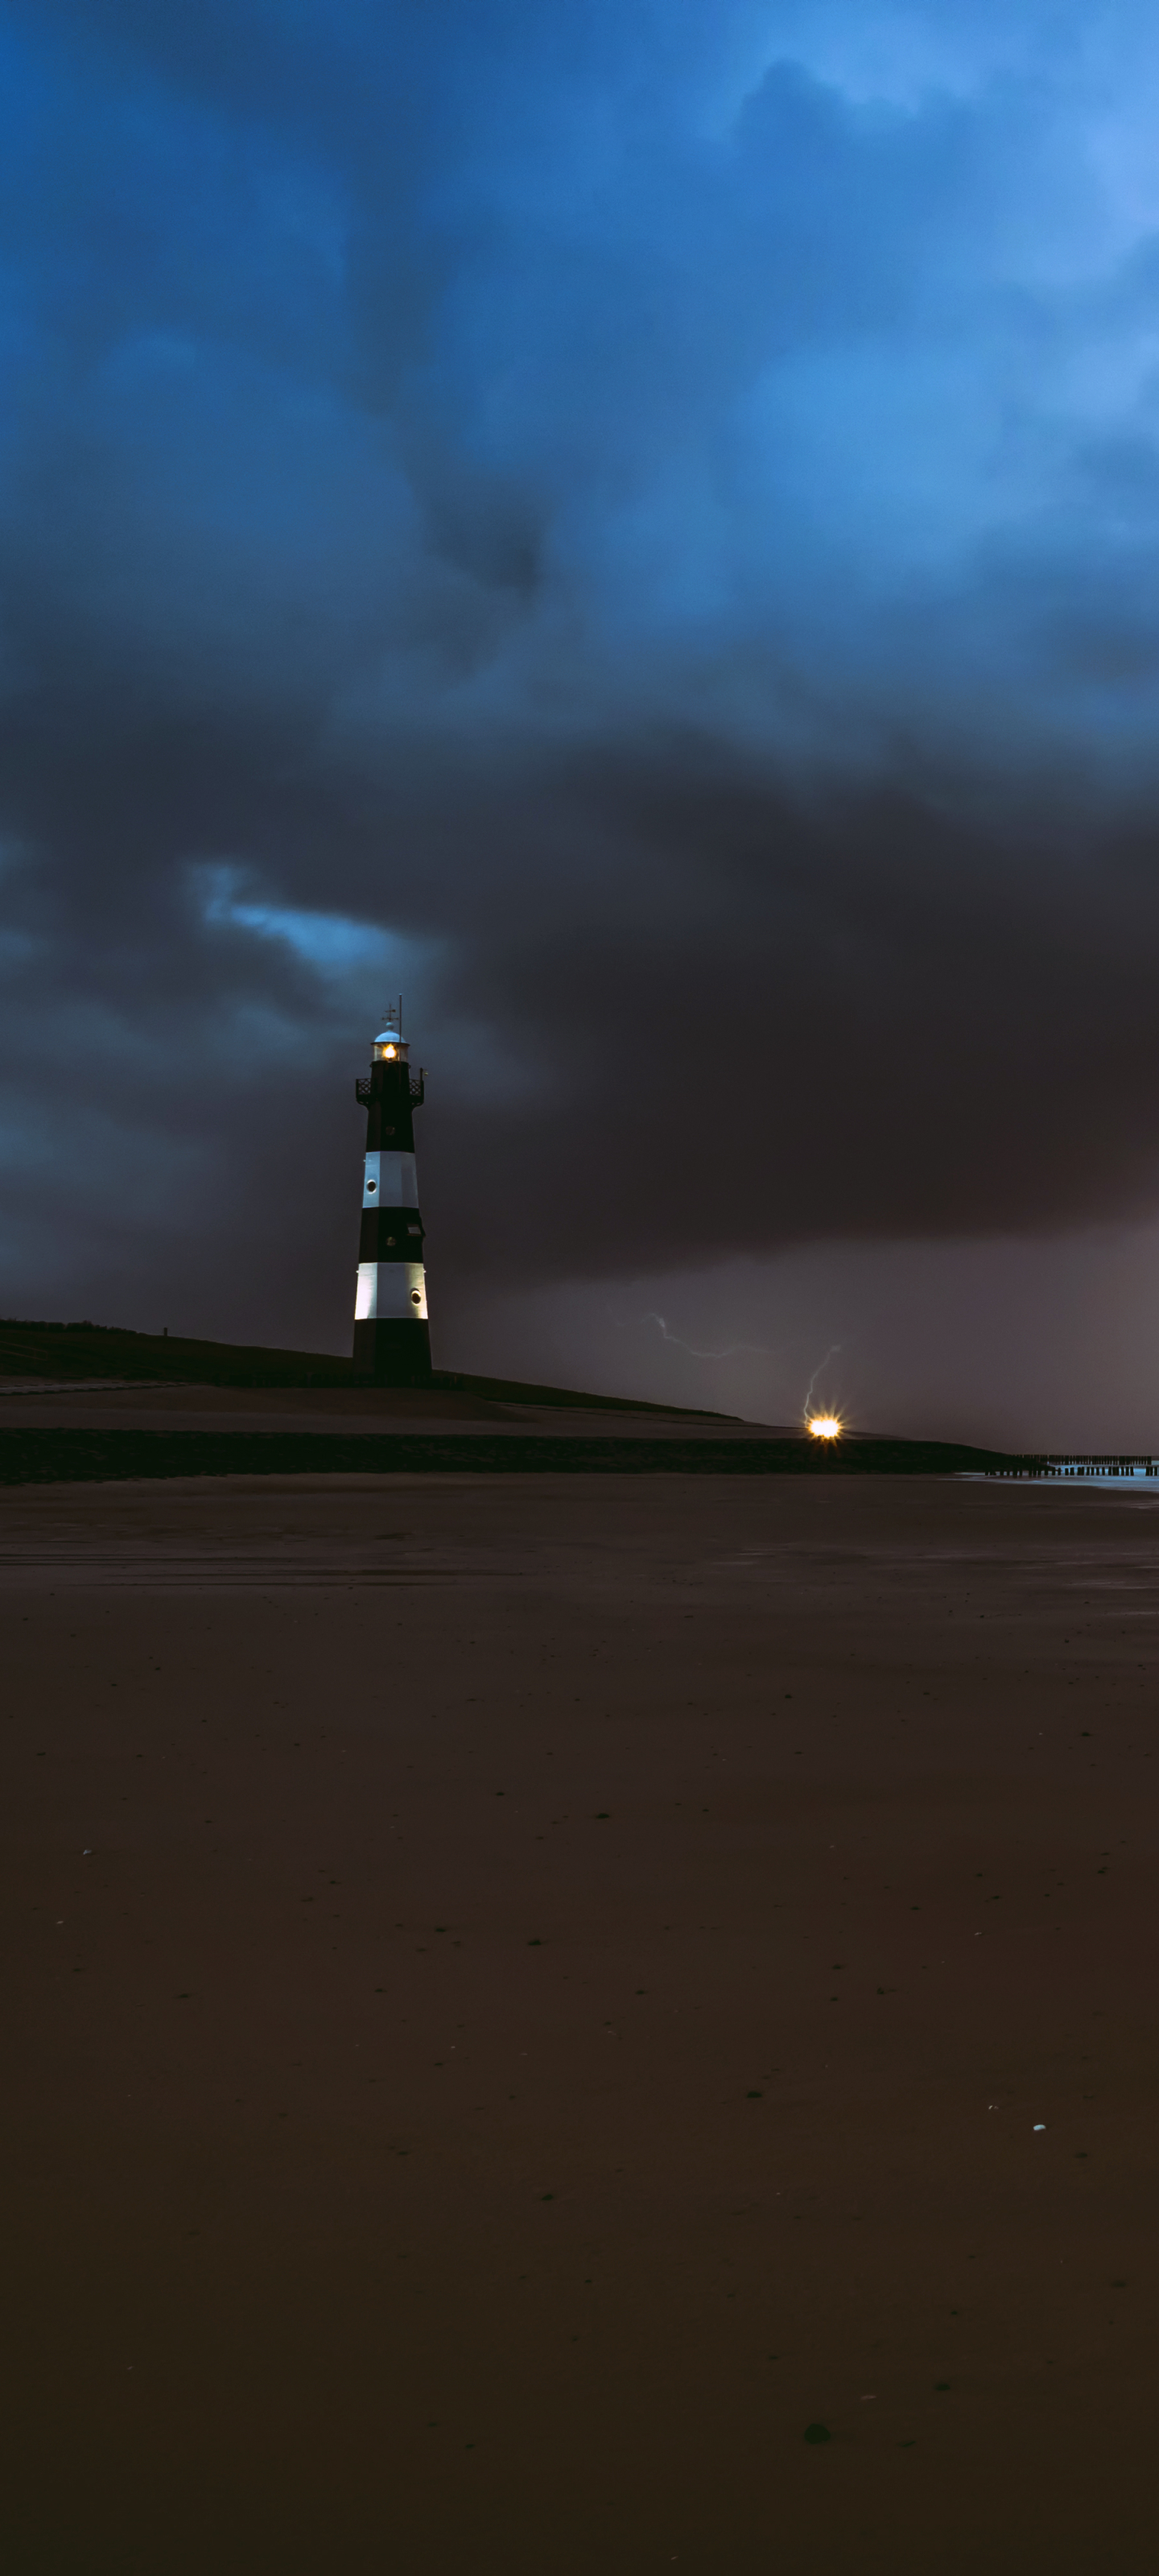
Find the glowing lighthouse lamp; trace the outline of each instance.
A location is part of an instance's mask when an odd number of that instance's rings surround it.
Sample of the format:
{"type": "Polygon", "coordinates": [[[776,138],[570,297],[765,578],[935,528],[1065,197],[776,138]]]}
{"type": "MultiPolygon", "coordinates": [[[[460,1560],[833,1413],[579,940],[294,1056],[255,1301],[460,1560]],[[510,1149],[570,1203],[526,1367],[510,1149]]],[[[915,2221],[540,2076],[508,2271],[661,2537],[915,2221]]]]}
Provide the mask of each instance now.
{"type": "Polygon", "coordinates": [[[808,1418],[806,1427],[810,1435],[815,1439],[825,1442],[833,1442],[840,1438],[843,1428],[840,1416],[829,1414],[818,1414],[808,1418]]]}
{"type": "Polygon", "coordinates": [[[412,1113],[425,1099],[425,1072],[411,1077],[408,1046],[403,1039],[401,999],[374,1040],[370,1077],[356,1081],[356,1097],[368,1115],[356,1299],[353,1356],[355,1374],[388,1385],[428,1384],[431,1376],[430,1340],[423,1254],[424,1231],[419,1208],[412,1113]]]}

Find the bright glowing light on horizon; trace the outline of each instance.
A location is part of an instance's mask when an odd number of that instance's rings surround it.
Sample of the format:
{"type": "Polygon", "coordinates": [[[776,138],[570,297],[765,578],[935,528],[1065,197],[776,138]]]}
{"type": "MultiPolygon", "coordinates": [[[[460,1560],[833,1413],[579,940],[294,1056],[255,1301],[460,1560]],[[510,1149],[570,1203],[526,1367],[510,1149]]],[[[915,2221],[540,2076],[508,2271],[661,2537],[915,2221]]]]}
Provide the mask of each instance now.
{"type": "Polygon", "coordinates": [[[840,1437],[843,1427],[840,1417],[830,1414],[819,1414],[808,1419],[807,1428],[811,1436],[819,1440],[833,1441],[840,1437]]]}

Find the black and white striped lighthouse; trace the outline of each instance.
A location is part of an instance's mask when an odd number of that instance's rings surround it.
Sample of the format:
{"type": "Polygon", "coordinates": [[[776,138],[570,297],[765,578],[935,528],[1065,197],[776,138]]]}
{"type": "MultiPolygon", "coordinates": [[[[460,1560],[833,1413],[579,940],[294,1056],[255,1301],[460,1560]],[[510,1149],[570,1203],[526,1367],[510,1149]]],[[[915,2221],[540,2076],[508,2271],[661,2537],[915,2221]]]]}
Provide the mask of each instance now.
{"type": "Polygon", "coordinates": [[[430,1342],[412,1114],[424,1099],[424,1073],[411,1077],[408,1046],[403,1042],[401,1000],[374,1041],[370,1077],[356,1081],[356,1097],[368,1113],[353,1352],[354,1374],[387,1384],[408,1385],[429,1382],[431,1374],[430,1342]]]}

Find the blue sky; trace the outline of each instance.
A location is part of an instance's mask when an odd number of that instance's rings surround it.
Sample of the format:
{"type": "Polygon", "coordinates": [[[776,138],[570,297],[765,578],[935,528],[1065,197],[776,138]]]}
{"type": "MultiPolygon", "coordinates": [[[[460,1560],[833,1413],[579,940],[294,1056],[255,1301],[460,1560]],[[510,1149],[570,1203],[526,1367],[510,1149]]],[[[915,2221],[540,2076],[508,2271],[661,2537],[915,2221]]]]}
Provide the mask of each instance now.
{"type": "Polygon", "coordinates": [[[527,1332],[526,1300],[588,1300],[584,1366],[613,1365],[592,1325],[623,1283],[726,1279],[739,1340],[762,1342],[732,1263],[756,1264],[772,1309],[783,1260],[828,1260],[838,1310],[848,1247],[971,1246],[926,1292],[946,1319],[942,1404],[982,1244],[1066,1247],[1159,1214],[1159,1047],[1152,1033],[1159,677],[1159,28],[1144,8],[569,0],[569,5],[119,0],[17,0],[0,13],[0,649],[6,749],[0,880],[0,1160],[10,1220],[0,1295],[11,1311],[79,1311],[228,1331],[272,1336],[343,1343],[357,1134],[349,1094],[382,994],[403,978],[433,1083],[426,1132],[448,1318],[468,1340],[485,1305],[494,1364],[527,1332]],[[54,1223],[55,1068],[83,1046],[85,1144],[67,1246],[54,1223]],[[278,1179],[267,1263],[250,1238],[255,1175],[294,1172],[315,1216],[308,1247],[278,1179]],[[718,1072],[690,1087],[683,1070],[690,1013],[718,1072]],[[262,1086],[285,1103],[273,1138],[262,1086]]]}

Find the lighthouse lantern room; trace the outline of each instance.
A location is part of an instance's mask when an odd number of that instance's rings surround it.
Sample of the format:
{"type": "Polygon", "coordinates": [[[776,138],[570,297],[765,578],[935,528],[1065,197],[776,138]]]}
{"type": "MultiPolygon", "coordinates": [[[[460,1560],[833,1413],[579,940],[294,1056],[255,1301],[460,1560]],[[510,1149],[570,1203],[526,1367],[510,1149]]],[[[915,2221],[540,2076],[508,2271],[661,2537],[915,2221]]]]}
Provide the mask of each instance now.
{"type": "Polygon", "coordinates": [[[370,1076],[356,1081],[356,1098],[368,1112],[353,1351],[354,1375],[388,1385],[414,1385],[430,1382],[431,1360],[423,1246],[424,1232],[419,1207],[412,1113],[424,1100],[425,1073],[411,1076],[408,1045],[403,1041],[401,999],[374,1040],[370,1076]]]}

